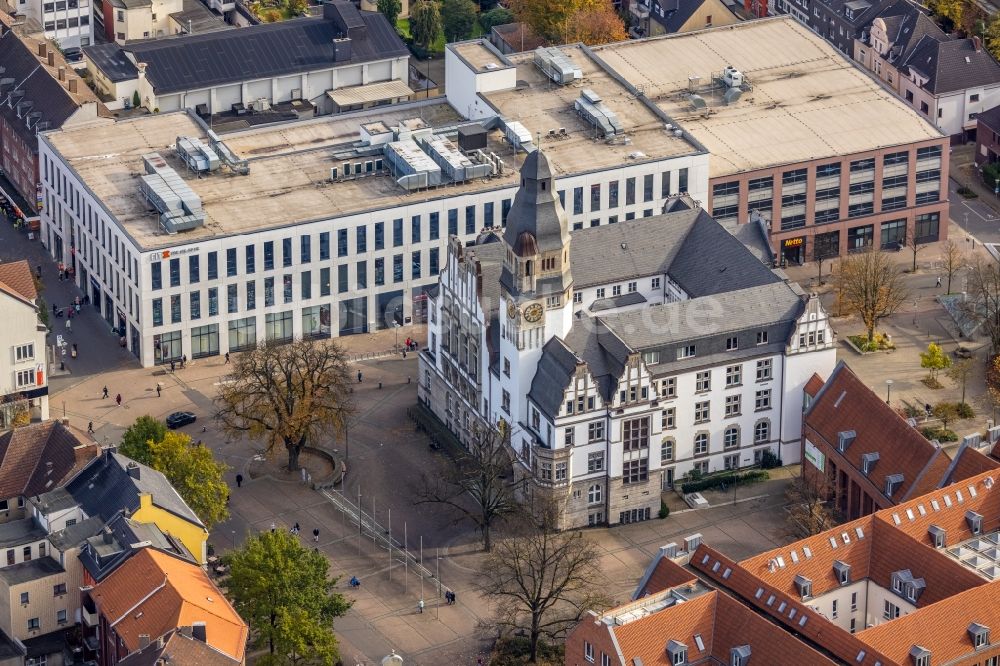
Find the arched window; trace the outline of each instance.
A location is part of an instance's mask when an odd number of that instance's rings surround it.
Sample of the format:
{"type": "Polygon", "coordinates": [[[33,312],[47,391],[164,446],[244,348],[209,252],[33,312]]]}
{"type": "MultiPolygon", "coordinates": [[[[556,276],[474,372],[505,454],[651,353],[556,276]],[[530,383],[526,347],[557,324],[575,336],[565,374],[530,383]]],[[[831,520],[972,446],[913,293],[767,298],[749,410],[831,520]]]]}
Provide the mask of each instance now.
{"type": "Polygon", "coordinates": [[[672,438],[665,438],[661,445],[661,464],[665,464],[673,461],[675,453],[675,440],[672,438]]]}
{"type": "Polygon", "coordinates": [[[755,424],[754,433],[754,442],[758,444],[770,441],[770,423],[768,419],[762,419],[755,424]]]}
{"type": "Polygon", "coordinates": [[[525,262],[525,276],[531,276],[533,272],[533,261],[529,260],[525,262]]]}
{"type": "Polygon", "coordinates": [[[709,450],[709,435],[703,432],[697,434],[694,439],[694,454],[695,456],[708,454],[709,450]]]}
{"type": "Polygon", "coordinates": [[[602,502],[602,486],[598,484],[594,484],[589,487],[588,494],[588,504],[596,504],[602,502]]]}
{"type": "Polygon", "coordinates": [[[726,449],[737,448],[740,444],[740,431],[739,427],[735,425],[730,425],[724,432],[724,446],[726,449]]]}

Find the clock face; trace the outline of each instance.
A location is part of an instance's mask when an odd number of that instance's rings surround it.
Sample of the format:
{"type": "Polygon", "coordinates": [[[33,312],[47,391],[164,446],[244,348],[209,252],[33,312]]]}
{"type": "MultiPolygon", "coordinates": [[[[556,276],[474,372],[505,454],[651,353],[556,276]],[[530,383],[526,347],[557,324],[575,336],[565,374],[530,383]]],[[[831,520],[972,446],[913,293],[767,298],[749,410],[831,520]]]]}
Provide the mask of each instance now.
{"type": "Polygon", "coordinates": [[[509,300],[507,306],[507,312],[508,318],[513,319],[517,316],[517,309],[515,304],[513,300],[509,300]]]}
{"type": "Polygon", "coordinates": [[[529,322],[536,322],[541,319],[543,312],[543,307],[539,304],[536,303],[529,306],[524,310],[525,319],[529,322]]]}

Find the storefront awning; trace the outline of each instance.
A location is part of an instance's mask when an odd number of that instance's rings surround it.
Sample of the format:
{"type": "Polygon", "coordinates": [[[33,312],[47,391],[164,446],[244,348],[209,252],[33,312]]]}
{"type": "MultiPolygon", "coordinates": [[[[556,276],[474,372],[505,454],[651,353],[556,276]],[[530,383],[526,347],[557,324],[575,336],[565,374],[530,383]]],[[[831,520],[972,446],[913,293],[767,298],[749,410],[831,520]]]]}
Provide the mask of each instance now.
{"type": "Polygon", "coordinates": [[[400,79],[372,84],[336,89],[326,93],[334,103],[341,107],[348,107],[382,101],[394,100],[400,98],[410,97],[415,93],[400,79]]]}

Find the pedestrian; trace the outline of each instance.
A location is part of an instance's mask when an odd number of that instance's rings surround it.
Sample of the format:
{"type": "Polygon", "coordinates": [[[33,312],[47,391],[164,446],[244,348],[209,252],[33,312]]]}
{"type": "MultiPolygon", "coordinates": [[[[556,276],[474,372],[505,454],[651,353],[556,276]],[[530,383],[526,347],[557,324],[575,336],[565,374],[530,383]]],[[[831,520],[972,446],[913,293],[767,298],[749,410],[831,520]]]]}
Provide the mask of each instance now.
{"type": "Polygon", "coordinates": [[[270,529],[271,533],[274,533],[276,529],[276,525],[273,521],[270,529]]]}
{"type": "Polygon", "coordinates": [[[170,371],[173,372],[174,372],[176,368],[175,366],[175,362],[176,361],[172,360],[170,362],[170,371]]]}
{"type": "Polygon", "coordinates": [[[456,602],[456,595],[453,591],[450,593],[451,597],[451,602],[453,606],[456,602]]]}
{"type": "Polygon", "coordinates": [[[938,276],[936,282],[936,287],[939,288],[942,286],[942,280],[941,276],[938,276]]]}
{"type": "Polygon", "coordinates": [[[182,355],[181,360],[181,366],[182,370],[185,366],[186,360],[186,355],[182,355]]]}
{"type": "Polygon", "coordinates": [[[91,420],[89,423],[88,421],[88,428],[87,430],[88,434],[94,434],[94,430],[93,423],[91,420]]]}
{"type": "Polygon", "coordinates": [[[53,314],[56,314],[57,312],[57,306],[54,302],[52,306],[53,314]]]}
{"type": "Polygon", "coordinates": [[[116,399],[115,399],[118,406],[121,406],[122,402],[122,397],[120,393],[116,395],[116,399]]]}
{"type": "Polygon", "coordinates": [[[162,389],[161,385],[158,383],[156,387],[157,396],[160,397],[161,397],[161,393],[162,389]]]}
{"type": "Polygon", "coordinates": [[[295,523],[291,530],[291,533],[297,535],[300,533],[300,526],[298,522],[295,522],[295,523]]]}
{"type": "Polygon", "coordinates": [[[230,353],[228,352],[226,352],[224,356],[225,360],[224,364],[229,364],[230,362],[230,353]]]}
{"type": "Polygon", "coordinates": [[[107,386],[105,385],[103,388],[102,398],[106,400],[109,396],[109,391],[107,386]]]}
{"type": "Polygon", "coordinates": [[[241,488],[243,480],[243,475],[238,473],[236,476],[237,488],[241,488]]]}
{"type": "Polygon", "coordinates": [[[319,538],[320,532],[319,528],[314,528],[313,532],[314,542],[319,542],[319,538]]]}
{"type": "Polygon", "coordinates": [[[420,599],[418,603],[418,613],[422,614],[424,609],[425,603],[423,599],[420,599]]]}
{"type": "Polygon", "coordinates": [[[67,332],[72,332],[72,328],[71,319],[67,318],[65,325],[67,332]]]}
{"type": "Polygon", "coordinates": [[[358,383],[362,383],[362,372],[359,370],[357,373],[357,377],[358,383]]]}

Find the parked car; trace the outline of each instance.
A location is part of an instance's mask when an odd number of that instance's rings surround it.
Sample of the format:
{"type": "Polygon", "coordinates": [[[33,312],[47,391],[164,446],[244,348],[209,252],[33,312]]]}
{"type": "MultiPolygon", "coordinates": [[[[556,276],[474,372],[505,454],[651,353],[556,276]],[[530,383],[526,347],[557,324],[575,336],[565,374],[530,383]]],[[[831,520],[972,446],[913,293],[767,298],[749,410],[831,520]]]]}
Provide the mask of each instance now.
{"type": "Polygon", "coordinates": [[[184,412],[176,412],[169,415],[166,419],[166,426],[171,429],[176,429],[195,422],[197,418],[195,414],[186,411],[184,412]]]}

